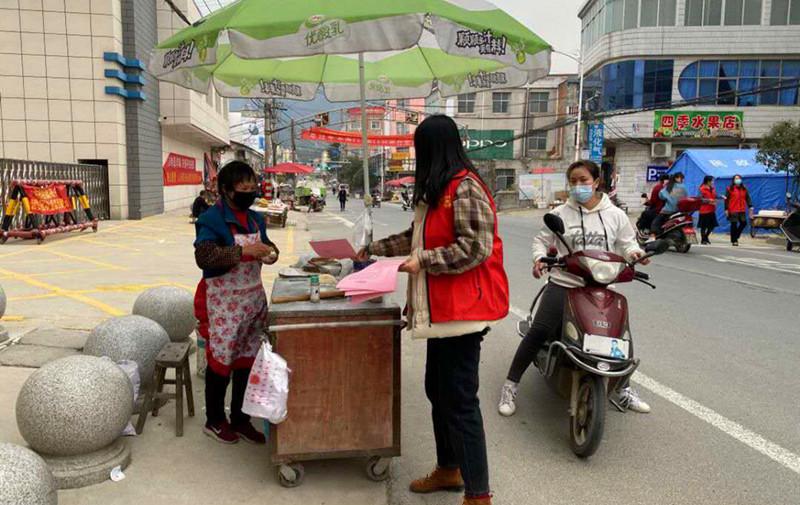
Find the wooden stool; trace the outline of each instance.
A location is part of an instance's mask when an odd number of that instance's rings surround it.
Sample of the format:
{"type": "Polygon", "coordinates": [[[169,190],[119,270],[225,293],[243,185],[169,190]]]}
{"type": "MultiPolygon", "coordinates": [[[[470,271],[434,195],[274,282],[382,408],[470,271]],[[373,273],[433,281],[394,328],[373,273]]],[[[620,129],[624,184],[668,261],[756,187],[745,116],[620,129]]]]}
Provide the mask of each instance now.
{"type": "Polygon", "coordinates": [[[160,399],[176,399],[176,436],[181,437],[183,433],[183,400],[184,388],[187,399],[189,416],[193,417],[195,413],[189,360],[190,342],[173,342],[164,346],[156,358],[153,383],[146,393],[137,422],[136,431],[140,435],[143,431],[148,412],[152,409],[153,418],[158,415],[160,399]],[[168,368],[175,368],[175,380],[166,379],[166,372],[168,368]],[[163,392],[164,384],[175,384],[175,393],[163,392]]]}

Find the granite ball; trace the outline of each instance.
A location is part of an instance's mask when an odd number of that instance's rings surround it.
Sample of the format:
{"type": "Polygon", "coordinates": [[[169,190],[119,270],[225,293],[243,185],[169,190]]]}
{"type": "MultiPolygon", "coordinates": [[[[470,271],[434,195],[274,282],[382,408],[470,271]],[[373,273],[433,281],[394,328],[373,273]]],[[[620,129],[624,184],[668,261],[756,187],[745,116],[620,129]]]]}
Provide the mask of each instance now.
{"type": "Polygon", "coordinates": [[[132,314],[146,317],[156,322],[165,329],[171,341],[176,342],[182,342],[187,340],[196,327],[196,320],[194,314],[194,299],[192,294],[182,289],[174,287],[156,287],[148,290],[139,295],[134,304],[132,314]]]}
{"type": "Polygon", "coordinates": [[[152,383],[156,357],[163,347],[170,342],[167,332],[157,323],[145,317],[136,315],[130,315],[113,318],[105,321],[93,329],[88,338],[84,347],[84,354],[101,357],[106,356],[117,362],[130,359],[138,364],[142,384],[148,385],[152,383]]]}
{"type": "Polygon", "coordinates": [[[109,445],[119,437],[130,419],[133,408],[133,387],[128,377],[122,369],[109,359],[80,355],[66,357],[47,364],[30,375],[21,388],[16,402],[16,418],[19,431],[34,451],[47,456],[68,456],[81,455],[97,451],[109,445]]]}
{"type": "Polygon", "coordinates": [[[54,505],[58,503],[56,482],[45,461],[39,455],[28,449],[11,443],[0,443],[0,504],[49,505],[54,505]]]}
{"type": "Polygon", "coordinates": [[[0,319],[4,316],[6,308],[7,299],[3,289],[2,290],[2,286],[0,286],[0,319]]]}

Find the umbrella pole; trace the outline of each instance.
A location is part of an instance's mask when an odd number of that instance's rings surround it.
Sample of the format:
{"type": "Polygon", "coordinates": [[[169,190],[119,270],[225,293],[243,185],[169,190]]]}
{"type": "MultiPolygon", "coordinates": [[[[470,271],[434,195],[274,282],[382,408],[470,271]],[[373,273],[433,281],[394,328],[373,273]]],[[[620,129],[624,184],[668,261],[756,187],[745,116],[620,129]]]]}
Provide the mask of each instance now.
{"type": "Polygon", "coordinates": [[[369,152],[367,122],[366,98],[365,66],[363,53],[359,53],[359,75],[360,97],[361,126],[362,142],[363,173],[364,183],[364,201],[368,208],[369,206],[370,189],[369,182],[369,152]]]}

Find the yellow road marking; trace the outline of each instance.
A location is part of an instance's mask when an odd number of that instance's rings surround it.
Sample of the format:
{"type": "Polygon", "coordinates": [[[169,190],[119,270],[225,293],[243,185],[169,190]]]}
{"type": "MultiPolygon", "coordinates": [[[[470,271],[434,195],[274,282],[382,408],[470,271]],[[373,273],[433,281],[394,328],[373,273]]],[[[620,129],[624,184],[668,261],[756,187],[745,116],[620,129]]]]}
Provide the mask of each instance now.
{"type": "Polygon", "coordinates": [[[88,263],[103,267],[108,269],[117,270],[128,270],[128,268],[99,261],[91,259],[78,256],[72,255],[66,253],[54,251],[47,251],[50,253],[65,258],[88,263]]]}
{"type": "Polygon", "coordinates": [[[31,295],[25,296],[13,297],[9,297],[7,301],[25,301],[43,299],[57,297],[61,295],[53,293],[48,293],[46,294],[31,295]]]}
{"type": "Polygon", "coordinates": [[[286,252],[289,256],[290,255],[294,253],[294,228],[288,228],[287,235],[287,239],[286,237],[287,243],[286,252]]]}
{"type": "Polygon", "coordinates": [[[60,271],[47,272],[43,272],[32,274],[24,274],[32,277],[48,277],[60,275],[67,275],[83,273],[96,273],[105,269],[97,268],[92,268],[90,269],[76,269],[60,271]]]}
{"type": "Polygon", "coordinates": [[[113,248],[137,252],[140,252],[141,250],[128,245],[112,243],[86,237],[79,237],[75,240],[79,240],[95,244],[113,248]]]}
{"type": "Polygon", "coordinates": [[[56,295],[66,297],[93,307],[113,316],[120,316],[125,314],[125,312],[99,301],[83,295],[71,290],[64,289],[35,279],[27,275],[21,274],[0,268],[0,273],[6,275],[30,285],[36,287],[49,291],[56,295]]]}

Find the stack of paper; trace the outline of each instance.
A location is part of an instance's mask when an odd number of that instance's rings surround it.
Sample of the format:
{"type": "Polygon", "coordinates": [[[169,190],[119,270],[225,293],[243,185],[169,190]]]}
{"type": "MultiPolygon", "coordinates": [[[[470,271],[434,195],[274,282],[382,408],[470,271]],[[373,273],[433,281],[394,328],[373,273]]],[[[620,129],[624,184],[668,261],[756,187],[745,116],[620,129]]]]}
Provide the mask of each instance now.
{"type": "Polygon", "coordinates": [[[345,239],[336,239],[338,240],[316,241],[310,241],[309,243],[312,248],[319,257],[338,259],[351,259],[356,256],[356,252],[350,243],[345,239]]]}
{"type": "Polygon", "coordinates": [[[352,274],[344,278],[337,284],[337,288],[351,298],[351,303],[361,303],[371,299],[376,298],[395,291],[397,284],[397,279],[400,265],[404,263],[405,259],[391,259],[378,261],[361,271],[352,274]]]}

